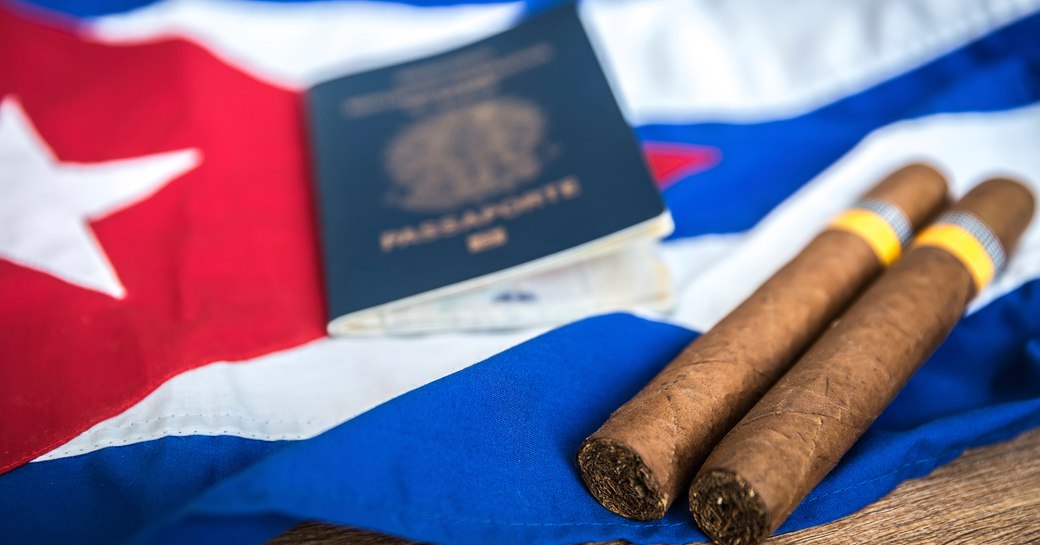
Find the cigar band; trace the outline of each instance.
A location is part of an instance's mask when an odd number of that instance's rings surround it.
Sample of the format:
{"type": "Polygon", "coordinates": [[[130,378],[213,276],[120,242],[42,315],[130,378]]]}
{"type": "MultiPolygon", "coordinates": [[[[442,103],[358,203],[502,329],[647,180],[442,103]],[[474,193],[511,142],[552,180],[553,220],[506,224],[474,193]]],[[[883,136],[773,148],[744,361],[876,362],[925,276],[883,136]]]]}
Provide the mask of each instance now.
{"type": "Polygon", "coordinates": [[[846,231],[858,236],[866,242],[885,266],[889,266],[900,257],[902,249],[912,238],[912,225],[902,210],[895,205],[884,200],[872,198],[859,199],[852,207],[831,221],[830,228],[846,231]]]}
{"type": "Polygon", "coordinates": [[[1006,261],[1006,254],[999,239],[983,221],[968,212],[960,211],[952,211],[944,214],[931,226],[921,233],[915,242],[914,246],[931,246],[940,248],[949,252],[965,265],[974,280],[977,290],[984,288],[1003,267],[1006,261]]]}

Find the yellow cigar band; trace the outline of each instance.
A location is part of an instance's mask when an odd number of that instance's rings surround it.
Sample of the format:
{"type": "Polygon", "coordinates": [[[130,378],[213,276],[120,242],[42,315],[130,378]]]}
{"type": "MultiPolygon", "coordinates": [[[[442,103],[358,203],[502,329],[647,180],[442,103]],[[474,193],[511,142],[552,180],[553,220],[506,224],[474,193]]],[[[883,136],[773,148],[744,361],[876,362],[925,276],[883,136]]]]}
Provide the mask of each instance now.
{"type": "Polygon", "coordinates": [[[830,228],[846,231],[858,236],[866,242],[884,265],[889,266],[899,258],[902,248],[902,241],[893,226],[882,216],[872,211],[858,208],[848,210],[831,222],[830,228]]]}
{"type": "Polygon", "coordinates": [[[957,258],[967,269],[971,275],[978,291],[982,290],[992,279],[996,270],[996,266],[983,244],[969,231],[961,226],[947,223],[932,225],[921,233],[915,241],[914,246],[931,246],[945,250],[957,258]]]}

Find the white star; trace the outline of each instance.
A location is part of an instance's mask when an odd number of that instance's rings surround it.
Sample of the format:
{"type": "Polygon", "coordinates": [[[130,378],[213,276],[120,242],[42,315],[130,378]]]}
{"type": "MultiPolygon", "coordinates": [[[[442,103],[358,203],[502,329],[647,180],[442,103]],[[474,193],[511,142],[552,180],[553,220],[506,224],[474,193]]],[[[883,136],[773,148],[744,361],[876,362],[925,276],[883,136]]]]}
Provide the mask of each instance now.
{"type": "Polygon", "coordinates": [[[69,283],[122,299],[126,291],[89,224],[151,196],[171,180],[194,168],[201,162],[199,150],[187,149],[134,158],[89,164],[60,162],[38,134],[15,97],[9,96],[0,101],[0,258],[56,277],[69,283]]]}

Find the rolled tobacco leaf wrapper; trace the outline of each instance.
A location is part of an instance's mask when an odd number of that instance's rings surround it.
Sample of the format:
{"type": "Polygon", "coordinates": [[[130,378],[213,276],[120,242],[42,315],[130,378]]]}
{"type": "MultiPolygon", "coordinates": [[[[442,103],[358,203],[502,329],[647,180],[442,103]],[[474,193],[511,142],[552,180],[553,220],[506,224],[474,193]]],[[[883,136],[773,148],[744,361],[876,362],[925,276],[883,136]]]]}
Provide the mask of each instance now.
{"type": "Polygon", "coordinates": [[[888,264],[895,260],[916,229],[929,221],[947,204],[947,183],[937,171],[922,165],[911,165],[891,174],[836,220],[746,300],[710,330],[693,342],[636,396],[612,414],[605,424],[582,443],[577,456],[581,477],[594,498],[611,512],[640,521],[661,518],[711,449],[849,301],[888,264]]]}
{"type": "Polygon", "coordinates": [[[776,530],[814,486],[826,475],[903,387],[914,372],[950,332],[975,294],[999,271],[1033,215],[1034,197],[1023,185],[1003,178],[981,183],[918,237],[909,251],[859,298],[723,439],[711,453],[690,487],[690,508],[698,524],[716,542],[726,545],[754,545],[776,530]]]}

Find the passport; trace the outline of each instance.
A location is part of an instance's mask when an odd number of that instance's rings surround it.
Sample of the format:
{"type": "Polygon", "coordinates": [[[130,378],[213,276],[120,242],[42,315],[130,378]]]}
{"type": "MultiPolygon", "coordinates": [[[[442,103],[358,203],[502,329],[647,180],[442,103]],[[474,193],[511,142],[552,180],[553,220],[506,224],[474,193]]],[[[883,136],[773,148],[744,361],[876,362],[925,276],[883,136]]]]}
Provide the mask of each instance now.
{"type": "Polygon", "coordinates": [[[572,263],[615,250],[634,240],[670,234],[672,220],[648,171],[638,143],[622,115],[573,6],[564,5],[490,38],[435,56],[324,82],[305,93],[313,160],[330,333],[342,333],[380,313],[572,263]]]}

